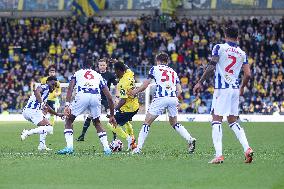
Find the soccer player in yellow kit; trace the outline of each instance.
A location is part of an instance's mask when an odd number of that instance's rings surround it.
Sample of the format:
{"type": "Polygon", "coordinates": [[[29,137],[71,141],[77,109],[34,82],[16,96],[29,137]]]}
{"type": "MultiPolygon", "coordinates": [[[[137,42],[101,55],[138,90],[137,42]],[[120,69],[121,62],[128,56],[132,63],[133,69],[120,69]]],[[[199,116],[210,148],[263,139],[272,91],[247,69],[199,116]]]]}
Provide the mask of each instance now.
{"type": "MultiPolygon", "coordinates": [[[[60,83],[61,82],[57,81],[55,90],[49,94],[48,98],[47,103],[54,111],[55,109],[55,103],[57,99],[57,97],[61,94],[61,90],[60,83]]],[[[50,65],[52,66],[49,66],[47,70],[48,70],[48,76],[41,79],[41,84],[46,84],[47,78],[50,76],[55,76],[56,74],[56,69],[55,65],[50,65]]],[[[50,121],[51,125],[53,125],[54,127],[55,122],[54,115],[50,115],[50,121]]]]}
{"type": "Polygon", "coordinates": [[[115,73],[119,79],[119,81],[117,85],[117,89],[119,94],[119,101],[115,108],[116,111],[115,118],[117,122],[118,126],[109,124],[108,122],[108,127],[115,133],[122,138],[126,139],[128,143],[128,150],[136,148],[136,145],[132,126],[130,122],[131,121],[133,116],[137,113],[139,109],[139,105],[138,98],[136,97],[128,96],[128,91],[134,89],[135,87],[134,73],[123,64],[125,63],[119,62],[115,62],[114,67],[115,73]],[[125,126],[125,132],[121,127],[121,126],[125,126]]]}

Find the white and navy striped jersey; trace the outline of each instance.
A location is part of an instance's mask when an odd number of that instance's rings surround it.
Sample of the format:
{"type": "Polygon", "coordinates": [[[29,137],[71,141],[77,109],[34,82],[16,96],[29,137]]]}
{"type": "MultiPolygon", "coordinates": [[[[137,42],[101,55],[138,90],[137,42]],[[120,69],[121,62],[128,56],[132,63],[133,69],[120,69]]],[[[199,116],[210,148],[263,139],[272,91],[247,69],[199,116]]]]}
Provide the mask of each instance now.
{"type": "Polygon", "coordinates": [[[212,55],[214,56],[218,56],[219,60],[216,66],[215,75],[215,89],[235,88],[238,89],[239,87],[239,75],[243,64],[248,64],[246,53],[238,47],[239,46],[235,43],[231,42],[227,42],[227,43],[215,45],[212,51],[212,55]]]}
{"type": "Polygon", "coordinates": [[[75,72],[75,74],[70,78],[73,79],[74,79],[76,83],[75,88],[77,89],[76,93],[77,92],[96,94],[100,94],[100,92],[107,84],[106,82],[101,75],[97,72],[91,69],[80,69],[79,71],[75,72]]]}
{"type": "MultiPolygon", "coordinates": [[[[37,100],[34,94],[34,92],[30,97],[26,106],[25,107],[25,108],[34,109],[41,109],[41,105],[37,100]]],[[[43,85],[37,86],[40,87],[42,89],[41,93],[41,97],[43,102],[46,102],[49,94],[50,93],[49,88],[50,87],[46,84],[41,84],[43,85]]]]}
{"type": "Polygon", "coordinates": [[[180,83],[177,73],[171,68],[165,65],[156,65],[158,66],[154,66],[150,69],[148,78],[151,78],[155,80],[156,84],[156,90],[154,96],[154,98],[163,97],[176,97],[177,95],[177,86],[176,88],[177,83],[180,83]]]}

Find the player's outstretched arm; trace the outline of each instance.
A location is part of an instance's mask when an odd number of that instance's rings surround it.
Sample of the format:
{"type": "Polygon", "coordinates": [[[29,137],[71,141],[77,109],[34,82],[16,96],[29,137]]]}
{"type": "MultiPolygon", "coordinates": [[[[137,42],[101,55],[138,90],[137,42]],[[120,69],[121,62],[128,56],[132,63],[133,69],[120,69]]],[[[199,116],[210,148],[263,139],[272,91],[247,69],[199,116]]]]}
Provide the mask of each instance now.
{"type": "Polygon", "coordinates": [[[194,94],[195,93],[199,92],[204,81],[205,81],[213,75],[216,67],[216,63],[217,64],[219,60],[219,56],[213,56],[211,60],[207,66],[203,74],[200,79],[194,87],[193,90],[194,94]]]}
{"type": "Polygon", "coordinates": [[[126,103],[126,99],[122,98],[121,98],[115,108],[117,110],[118,110],[126,103]]]}
{"type": "Polygon", "coordinates": [[[250,68],[248,64],[244,64],[242,68],[244,72],[244,74],[242,82],[240,89],[240,95],[243,95],[244,91],[244,87],[246,87],[251,77],[251,72],[250,68]]]}
{"type": "Polygon", "coordinates": [[[76,84],[75,79],[71,79],[71,80],[68,87],[66,97],[66,101],[64,110],[64,114],[66,117],[70,116],[71,112],[71,111],[70,107],[69,107],[72,96],[73,91],[75,84],[76,84]]]}
{"type": "Polygon", "coordinates": [[[114,104],[112,98],[112,97],[109,90],[107,86],[104,86],[102,90],[107,99],[110,110],[110,114],[109,121],[111,124],[116,125],[116,121],[114,117],[114,104]]]}
{"type": "Polygon", "coordinates": [[[182,100],[182,88],[180,84],[181,83],[177,83],[176,88],[177,86],[177,96],[180,101],[182,100]]]}
{"type": "Polygon", "coordinates": [[[58,113],[54,110],[47,104],[44,106],[48,109],[47,110],[49,113],[62,118],[64,115],[65,114],[59,113],[58,113]]]}
{"type": "Polygon", "coordinates": [[[134,96],[139,93],[143,91],[148,87],[151,82],[151,79],[146,79],[139,88],[136,89],[128,92],[130,96],[134,96]]]}

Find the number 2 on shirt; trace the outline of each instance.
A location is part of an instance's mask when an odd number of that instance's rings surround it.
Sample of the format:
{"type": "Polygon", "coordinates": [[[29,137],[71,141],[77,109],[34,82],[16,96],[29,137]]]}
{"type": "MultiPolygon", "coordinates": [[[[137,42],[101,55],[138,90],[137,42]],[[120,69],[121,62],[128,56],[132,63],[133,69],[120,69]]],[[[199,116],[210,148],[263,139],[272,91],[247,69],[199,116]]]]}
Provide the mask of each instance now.
{"type": "Polygon", "coordinates": [[[172,77],[172,83],[174,83],[174,72],[162,69],[158,69],[161,71],[162,71],[162,75],[161,82],[169,81],[169,77],[168,73],[169,71],[172,77]]]}
{"type": "Polygon", "coordinates": [[[228,58],[231,59],[232,59],[232,61],[229,65],[225,67],[225,71],[231,74],[235,73],[234,72],[231,68],[236,64],[236,57],[231,55],[228,55],[228,58]]]}
{"type": "Polygon", "coordinates": [[[89,80],[94,79],[94,75],[92,75],[91,71],[86,71],[86,73],[84,75],[85,78],[89,80]]]}

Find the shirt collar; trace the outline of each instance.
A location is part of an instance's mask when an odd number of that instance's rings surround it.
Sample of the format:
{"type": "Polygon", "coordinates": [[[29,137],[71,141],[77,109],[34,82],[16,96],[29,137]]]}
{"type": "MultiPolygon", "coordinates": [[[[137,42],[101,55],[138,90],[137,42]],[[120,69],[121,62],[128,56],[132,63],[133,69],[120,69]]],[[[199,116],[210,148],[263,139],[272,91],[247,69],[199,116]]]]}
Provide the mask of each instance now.
{"type": "Polygon", "coordinates": [[[239,45],[237,43],[228,41],[226,42],[229,46],[236,47],[239,45]]]}

